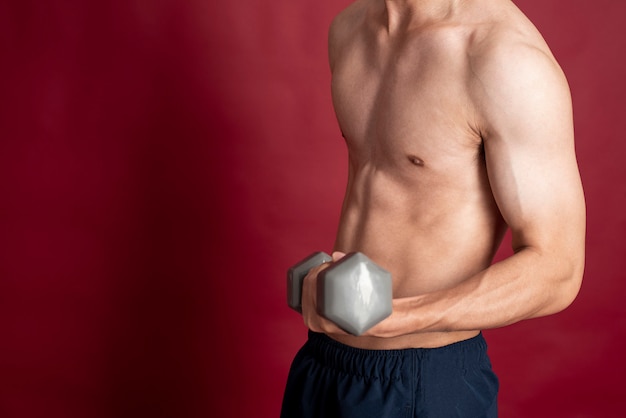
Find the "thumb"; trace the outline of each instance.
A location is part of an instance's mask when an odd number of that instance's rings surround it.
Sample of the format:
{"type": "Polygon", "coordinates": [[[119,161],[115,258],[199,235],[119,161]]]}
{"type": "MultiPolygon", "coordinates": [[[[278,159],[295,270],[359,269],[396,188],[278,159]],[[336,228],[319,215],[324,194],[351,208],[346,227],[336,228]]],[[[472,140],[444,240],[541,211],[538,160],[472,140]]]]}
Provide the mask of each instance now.
{"type": "Polygon", "coordinates": [[[332,254],[332,258],[334,263],[335,262],[343,258],[346,254],[346,253],[339,251],[334,251],[332,254]]]}

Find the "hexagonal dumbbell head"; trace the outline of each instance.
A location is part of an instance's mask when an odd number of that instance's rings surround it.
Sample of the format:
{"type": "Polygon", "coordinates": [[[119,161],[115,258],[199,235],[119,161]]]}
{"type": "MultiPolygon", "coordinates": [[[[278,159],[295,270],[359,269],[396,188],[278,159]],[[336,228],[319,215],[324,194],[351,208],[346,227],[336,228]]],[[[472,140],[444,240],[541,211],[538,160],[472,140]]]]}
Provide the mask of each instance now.
{"type": "Polygon", "coordinates": [[[320,265],[323,263],[332,261],[332,257],[324,252],[318,252],[310,255],[289,269],[287,273],[287,302],[288,306],[300,313],[302,313],[301,299],[302,295],[302,284],[305,277],[311,269],[320,265]]]}
{"type": "Polygon", "coordinates": [[[332,321],[346,331],[354,335],[360,335],[390,315],[392,311],[392,283],[391,274],[376,264],[362,253],[357,252],[347,255],[332,266],[321,272],[318,277],[318,297],[317,302],[321,315],[332,321]]]}

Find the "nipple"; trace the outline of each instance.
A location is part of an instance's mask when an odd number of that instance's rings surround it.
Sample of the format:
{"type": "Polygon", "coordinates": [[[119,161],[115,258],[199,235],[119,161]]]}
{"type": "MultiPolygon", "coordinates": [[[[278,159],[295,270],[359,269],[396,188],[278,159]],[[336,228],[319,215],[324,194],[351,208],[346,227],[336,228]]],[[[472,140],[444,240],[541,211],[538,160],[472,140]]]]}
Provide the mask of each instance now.
{"type": "Polygon", "coordinates": [[[418,166],[424,166],[424,161],[418,157],[413,155],[409,155],[408,158],[408,159],[413,165],[418,166]]]}

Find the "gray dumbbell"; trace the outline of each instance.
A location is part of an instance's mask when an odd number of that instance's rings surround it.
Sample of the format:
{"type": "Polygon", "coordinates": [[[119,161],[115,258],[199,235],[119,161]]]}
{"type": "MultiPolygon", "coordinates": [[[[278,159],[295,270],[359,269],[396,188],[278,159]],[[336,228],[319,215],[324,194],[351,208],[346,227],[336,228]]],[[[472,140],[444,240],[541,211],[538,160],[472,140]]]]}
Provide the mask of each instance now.
{"type": "MultiPolygon", "coordinates": [[[[392,310],[392,285],[391,274],[377,265],[361,252],[348,254],[340,260],[321,272],[318,277],[317,302],[320,314],[333,322],[346,331],[354,335],[360,335],[390,315],[392,310]]],[[[327,254],[323,253],[314,253],[288,270],[288,305],[297,311],[301,313],[301,301],[302,281],[310,269],[333,259],[327,254]]]]}
{"type": "Polygon", "coordinates": [[[324,263],[332,261],[332,257],[324,252],[318,252],[310,255],[289,269],[287,275],[287,302],[288,306],[300,313],[302,313],[301,299],[302,295],[302,288],[303,280],[311,269],[324,263]]]}

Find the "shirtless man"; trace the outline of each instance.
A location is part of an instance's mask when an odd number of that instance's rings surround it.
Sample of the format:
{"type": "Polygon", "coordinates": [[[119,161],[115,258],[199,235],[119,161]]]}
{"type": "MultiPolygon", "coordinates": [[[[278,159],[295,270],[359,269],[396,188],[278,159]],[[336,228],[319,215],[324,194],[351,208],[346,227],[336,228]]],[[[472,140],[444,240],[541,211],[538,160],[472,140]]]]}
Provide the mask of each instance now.
{"type": "Polygon", "coordinates": [[[574,149],[571,100],[565,76],[538,31],[510,0],[357,0],[334,19],[329,32],[329,56],[332,75],[332,94],[338,121],[349,151],[349,177],[333,256],[336,261],[345,252],[361,251],[393,274],[393,314],[361,337],[349,335],[316,312],[316,275],[330,264],[313,269],[304,280],[302,306],[304,321],[310,331],[309,340],[293,361],[283,404],[283,417],[489,417],[496,416],[497,378],[493,375],[480,331],[559,312],[573,302],[581,285],[584,263],[585,205],[574,149]],[[514,254],[505,260],[491,264],[507,227],[511,229],[514,254]]]}

